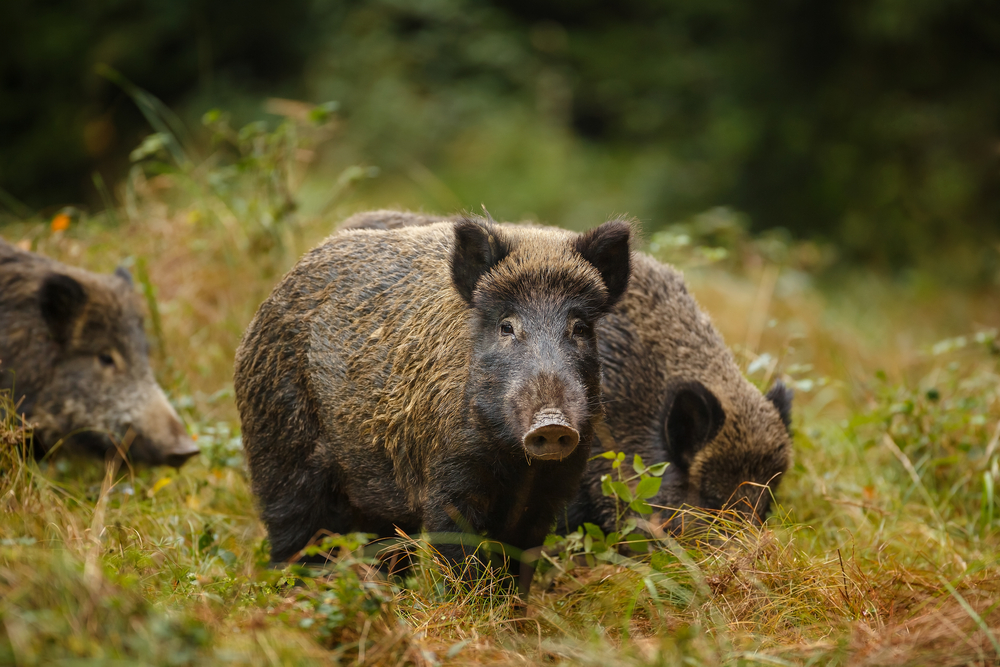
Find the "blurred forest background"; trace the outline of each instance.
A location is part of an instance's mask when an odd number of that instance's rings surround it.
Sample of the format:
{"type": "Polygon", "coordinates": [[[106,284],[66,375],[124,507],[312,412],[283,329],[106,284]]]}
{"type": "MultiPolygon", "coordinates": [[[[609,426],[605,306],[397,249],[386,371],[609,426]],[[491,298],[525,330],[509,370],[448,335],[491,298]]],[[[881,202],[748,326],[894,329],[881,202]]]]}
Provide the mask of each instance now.
{"type": "Polygon", "coordinates": [[[98,2],[6,0],[0,14],[0,221],[54,213],[68,204],[92,213],[122,201],[131,153],[153,130],[112,70],[165,103],[190,132],[189,147],[208,146],[210,135],[199,119],[213,107],[231,111],[234,127],[256,120],[276,126],[289,107],[271,98],[331,105],[337,134],[315,147],[313,203],[305,190],[296,207],[321,206],[323,187],[350,165],[369,166],[359,187],[366,202],[448,212],[485,203],[497,218],[531,218],[582,229],[621,211],[640,217],[648,233],[684,221],[721,219],[697,215],[724,206],[726,224],[815,243],[811,269],[857,263],[902,275],[919,266],[958,286],[995,284],[1000,276],[1000,5],[982,0],[882,0],[831,2],[808,0],[623,0],[611,3],[594,0],[288,0],[279,4],[262,0],[102,0],[98,2]]]}

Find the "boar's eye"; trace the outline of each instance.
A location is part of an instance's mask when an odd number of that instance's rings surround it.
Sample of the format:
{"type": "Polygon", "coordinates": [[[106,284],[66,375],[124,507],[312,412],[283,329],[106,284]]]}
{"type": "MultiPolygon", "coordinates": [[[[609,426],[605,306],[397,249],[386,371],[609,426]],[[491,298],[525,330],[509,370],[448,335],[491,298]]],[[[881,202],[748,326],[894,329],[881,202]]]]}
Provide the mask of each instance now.
{"type": "Polygon", "coordinates": [[[500,323],[500,331],[501,335],[514,337],[514,328],[510,322],[505,321],[500,323]]]}
{"type": "Polygon", "coordinates": [[[572,333],[573,337],[584,337],[588,332],[588,328],[586,324],[581,321],[577,321],[573,326],[572,333]]]}
{"type": "Polygon", "coordinates": [[[110,354],[102,353],[97,356],[99,361],[102,366],[109,367],[115,367],[115,362],[113,358],[110,354]]]}

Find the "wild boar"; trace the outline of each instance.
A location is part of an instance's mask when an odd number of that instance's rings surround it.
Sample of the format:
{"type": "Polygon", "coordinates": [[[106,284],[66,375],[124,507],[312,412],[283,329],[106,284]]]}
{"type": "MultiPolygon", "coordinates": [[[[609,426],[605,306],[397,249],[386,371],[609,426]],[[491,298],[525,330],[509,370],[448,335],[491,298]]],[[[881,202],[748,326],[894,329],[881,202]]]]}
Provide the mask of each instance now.
{"type": "MultiPolygon", "coordinates": [[[[598,327],[599,346],[604,370],[603,397],[606,408],[606,430],[595,451],[610,449],[642,456],[646,464],[669,461],[659,493],[647,502],[665,509],[659,513],[666,528],[679,533],[690,520],[680,509],[685,505],[708,510],[730,509],[759,524],[769,513],[772,494],[789,466],[791,453],[790,435],[792,391],[778,381],[765,396],[744,377],[719,333],[686,288],[681,273],[647,256],[636,252],[630,289],[598,327]]],[[[601,475],[613,473],[610,460],[596,457],[590,461],[578,496],[568,509],[563,528],[572,530],[584,522],[595,523],[607,532],[616,529],[616,500],[602,495],[601,475]]]]}
{"type": "Polygon", "coordinates": [[[33,424],[33,448],[39,457],[61,443],[65,448],[103,456],[111,449],[130,442],[129,454],[134,461],[178,467],[199,451],[153,376],[149,362],[140,301],[127,271],[121,268],[112,275],[100,275],[21,250],[0,239],[0,389],[10,390],[18,411],[33,424]]]}
{"type": "MultiPolygon", "coordinates": [[[[540,545],[560,512],[577,491],[594,436],[593,423],[602,417],[596,325],[627,289],[630,263],[630,225],[613,220],[579,236],[545,229],[502,229],[484,219],[465,219],[396,229],[349,229],[338,232],[303,257],[263,303],[248,328],[236,355],[235,387],[251,481],[271,543],[272,561],[292,559],[321,532],[362,531],[390,537],[397,526],[408,533],[470,533],[521,549],[540,545]]],[[[439,552],[456,564],[475,550],[475,544],[440,544],[439,552]]]]}

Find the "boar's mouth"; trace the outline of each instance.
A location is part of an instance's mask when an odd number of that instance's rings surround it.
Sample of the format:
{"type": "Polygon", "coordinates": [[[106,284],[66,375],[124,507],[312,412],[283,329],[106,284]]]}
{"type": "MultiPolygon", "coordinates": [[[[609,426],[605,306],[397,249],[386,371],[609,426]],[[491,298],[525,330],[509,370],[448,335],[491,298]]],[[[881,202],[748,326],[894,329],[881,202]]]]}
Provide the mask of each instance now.
{"type": "Polygon", "coordinates": [[[195,445],[193,441],[189,440],[185,443],[181,443],[171,451],[164,453],[164,463],[175,468],[180,468],[188,459],[197,454],[200,453],[200,449],[195,445]]]}
{"type": "Polygon", "coordinates": [[[523,437],[523,446],[530,457],[545,460],[560,460],[570,455],[577,446],[580,438],[578,431],[570,426],[569,421],[561,410],[554,408],[545,408],[536,412],[527,433],[523,437]]]}
{"type": "Polygon", "coordinates": [[[189,459],[201,451],[190,438],[185,435],[176,439],[170,446],[164,447],[162,443],[157,443],[146,437],[139,435],[132,444],[130,455],[133,460],[152,465],[167,465],[178,469],[189,459]]]}

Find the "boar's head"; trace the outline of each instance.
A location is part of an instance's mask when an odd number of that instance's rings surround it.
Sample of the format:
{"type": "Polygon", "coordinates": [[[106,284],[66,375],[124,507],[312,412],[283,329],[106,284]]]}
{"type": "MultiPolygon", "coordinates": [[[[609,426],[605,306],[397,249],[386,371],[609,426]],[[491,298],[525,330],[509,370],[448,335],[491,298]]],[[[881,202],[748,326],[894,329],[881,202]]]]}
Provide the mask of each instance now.
{"type": "MultiPolygon", "coordinates": [[[[760,524],[769,512],[773,492],[789,465],[791,446],[790,433],[792,391],[779,381],[764,397],[747,383],[747,391],[739,392],[724,404],[711,389],[699,381],[687,379],[673,382],[665,402],[662,433],[669,463],[660,494],[673,503],[683,503],[703,509],[735,512],[747,520],[760,524]]],[[[671,518],[667,526],[676,532],[681,531],[690,520],[682,511],[671,518]]]]}
{"type": "Polygon", "coordinates": [[[28,397],[31,404],[31,420],[37,425],[35,433],[44,449],[63,441],[71,449],[79,449],[100,455],[119,445],[129,445],[129,454],[133,460],[154,464],[166,464],[178,467],[199,451],[153,376],[150,366],[139,301],[127,271],[120,269],[113,275],[73,274],[54,271],[43,276],[37,294],[37,305],[49,339],[48,351],[53,359],[37,395],[28,397]]]}
{"type": "Polygon", "coordinates": [[[600,399],[601,371],[594,324],[614,305],[627,288],[630,270],[630,225],[623,221],[610,221],[580,236],[540,229],[522,229],[516,241],[498,226],[480,220],[460,220],[455,227],[456,240],[452,261],[452,281],[457,291],[469,306],[473,344],[468,391],[477,416],[501,441],[520,449],[528,460],[562,460],[572,454],[583,436],[589,440],[592,431],[591,418],[603,414],[600,399]]]}

